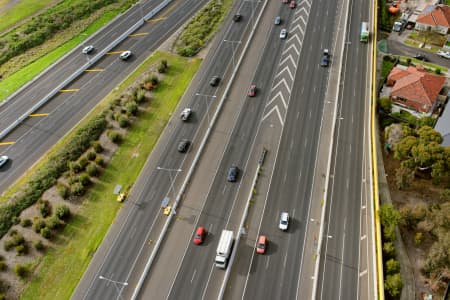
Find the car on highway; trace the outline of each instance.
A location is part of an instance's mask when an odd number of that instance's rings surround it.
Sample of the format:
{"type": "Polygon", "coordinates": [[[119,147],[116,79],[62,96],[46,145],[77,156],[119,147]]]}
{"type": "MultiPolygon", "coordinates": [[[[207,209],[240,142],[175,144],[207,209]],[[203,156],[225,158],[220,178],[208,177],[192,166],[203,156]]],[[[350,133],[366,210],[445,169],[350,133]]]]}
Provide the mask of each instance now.
{"type": "Polygon", "coordinates": [[[323,67],[328,67],[330,60],[329,50],[328,49],[324,49],[320,65],[323,67]]]}
{"type": "Polygon", "coordinates": [[[210,85],[215,87],[216,86],[217,86],[220,80],[220,77],[217,76],[213,76],[210,81],[210,85]]]}
{"type": "Polygon", "coordinates": [[[450,52],[448,51],[438,50],[437,55],[438,55],[445,58],[450,59],[450,52]]]}
{"type": "Polygon", "coordinates": [[[9,158],[8,156],[2,155],[4,156],[0,156],[0,168],[2,167],[8,162],[9,158]]]}
{"type": "Polygon", "coordinates": [[[192,112],[191,108],[186,108],[181,112],[180,117],[182,121],[188,121],[189,118],[192,112]]]}
{"type": "Polygon", "coordinates": [[[424,61],[428,61],[428,58],[424,55],[420,53],[418,53],[414,55],[413,58],[424,61]]]}
{"type": "Polygon", "coordinates": [[[257,89],[256,85],[251,85],[248,92],[248,96],[250,97],[254,97],[256,94],[256,89],[257,89]]]}
{"type": "Polygon", "coordinates": [[[179,143],[177,149],[179,152],[183,153],[187,152],[188,149],[190,145],[190,141],[186,139],[182,139],[179,143]]]}
{"type": "Polygon", "coordinates": [[[296,7],[296,3],[295,0],[292,0],[289,5],[290,8],[293,9],[296,7]]]}
{"type": "Polygon", "coordinates": [[[206,232],[205,228],[200,226],[201,227],[198,227],[194,235],[193,242],[198,245],[203,243],[206,233],[206,232]]]}
{"type": "Polygon", "coordinates": [[[93,45],[89,45],[89,46],[84,47],[82,51],[83,54],[87,54],[91,53],[94,49],[94,46],[93,45]]]}
{"type": "Polygon", "coordinates": [[[125,60],[127,60],[132,54],[132,52],[128,50],[123,52],[120,55],[120,59],[125,60]]]}
{"type": "Polygon", "coordinates": [[[259,254],[264,254],[266,250],[267,244],[267,240],[266,236],[262,235],[260,236],[259,236],[257,245],[256,246],[256,252],[259,254]]]}
{"type": "Polygon", "coordinates": [[[276,25],[280,25],[281,23],[281,17],[279,16],[278,15],[275,19],[274,24],[276,25]]]}
{"type": "Polygon", "coordinates": [[[238,13],[233,16],[233,21],[235,22],[239,22],[241,20],[242,16],[242,15],[238,13]]]}
{"type": "Polygon", "coordinates": [[[237,175],[238,177],[239,170],[237,166],[231,166],[229,169],[227,177],[227,181],[231,182],[235,182],[237,179],[237,175]]]}
{"type": "Polygon", "coordinates": [[[285,39],[287,36],[287,30],[286,29],[282,29],[280,33],[280,39],[285,39]]]}
{"type": "Polygon", "coordinates": [[[288,229],[289,223],[289,214],[286,212],[282,212],[280,216],[279,227],[280,230],[286,231],[288,229]]]}

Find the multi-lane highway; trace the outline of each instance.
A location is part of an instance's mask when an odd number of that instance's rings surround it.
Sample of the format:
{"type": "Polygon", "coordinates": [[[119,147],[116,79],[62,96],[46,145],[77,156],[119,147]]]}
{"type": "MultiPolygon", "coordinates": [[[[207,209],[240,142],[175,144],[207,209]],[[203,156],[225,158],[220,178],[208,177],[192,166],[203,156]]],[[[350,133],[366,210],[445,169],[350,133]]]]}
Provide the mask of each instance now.
{"type": "MultiPolygon", "coordinates": [[[[65,89],[73,91],[58,94],[35,113],[49,114],[46,116],[27,118],[19,127],[3,139],[2,142],[13,142],[13,145],[1,144],[0,154],[9,156],[12,160],[1,170],[0,183],[0,192],[2,192],[19,177],[31,166],[53,145],[76,124],[106,95],[143,61],[184,22],[204,5],[207,1],[184,1],[176,0],[156,17],[159,21],[146,23],[137,32],[149,34],[128,38],[111,51],[116,54],[106,55],[89,68],[99,71],[85,73],[68,85],[65,89]],[[120,50],[131,50],[134,55],[126,61],[121,61],[116,53],[120,50]]],[[[74,72],[78,68],[86,63],[86,56],[82,54],[81,50],[71,53],[47,72],[31,86],[16,95],[0,107],[0,132],[6,128],[38,101],[74,72]]],[[[90,42],[99,51],[140,19],[141,13],[138,5],[98,33],[90,42]]],[[[157,5],[157,1],[142,1],[142,10],[147,12],[157,5]]]]}

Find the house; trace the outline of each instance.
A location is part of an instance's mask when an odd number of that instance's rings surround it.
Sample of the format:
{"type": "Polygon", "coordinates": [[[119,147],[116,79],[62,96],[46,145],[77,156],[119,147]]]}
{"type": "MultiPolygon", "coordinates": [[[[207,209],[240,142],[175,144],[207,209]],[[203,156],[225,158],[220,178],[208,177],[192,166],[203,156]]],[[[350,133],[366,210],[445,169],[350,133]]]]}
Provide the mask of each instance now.
{"type": "Polygon", "coordinates": [[[417,18],[416,20],[415,29],[420,30],[431,30],[443,34],[448,34],[450,27],[450,6],[440,4],[435,6],[431,5],[427,6],[417,18]]]}
{"type": "Polygon", "coordinates": [[[387,79],[387,85],[391,87],[389,94],[389,97],[398,110],[405,110],[417,116],[430,116],[438,103],[439,95],[446,81],[445,77],[426,72],[421,66],[413,67],[396,66],[390,72],[387,79]]]}

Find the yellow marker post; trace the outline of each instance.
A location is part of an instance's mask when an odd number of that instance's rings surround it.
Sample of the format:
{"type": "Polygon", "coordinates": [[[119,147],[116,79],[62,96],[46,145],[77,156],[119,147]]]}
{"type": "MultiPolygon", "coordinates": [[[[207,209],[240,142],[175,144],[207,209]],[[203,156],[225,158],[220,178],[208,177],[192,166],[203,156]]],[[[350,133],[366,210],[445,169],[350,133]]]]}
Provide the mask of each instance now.
{"type": "Polygon", "coordinates": [[[119,54],[120,54],[124,52],[126,50],[121,50],[123,51],[113,51],[105,53],[108,55],[119,54]]]}
{"type": "Polygon", "coordinates": [[[78,89],[74,88],[76,89],[64,89],[60,90],[61,93],[70,92],[76,92],[80,90],[78,89]]]}
{"type": "Polygon", "coordinates": [[[148,32],[144,32],[146,33],[142,33],[130,34],[129,37],[136,37],[145,36],[149,34],[148,32]]]}
{"type": "Polygon", "coordinates": [[[148,23],[155,23],[166,19],[166,17],[161,17],[159,18],[152,19],[145,21],[148,23]]]}
{"type": "Polygon", "coordinates": [[[15,142],[0,142],[0,146],[9,145],[15,144],[15,142]]]}
{"type": "Polygon", "coordinates": [[[47,116],[50,114],[46,113],[39,113],[37,114],[30,114],[29,117],[40,117],[47,116]]]}
{"type": "Polygon", "coordinates": [[[104,71],[104,69],[86,69],[85,72],[100,72],[104,71]]]}

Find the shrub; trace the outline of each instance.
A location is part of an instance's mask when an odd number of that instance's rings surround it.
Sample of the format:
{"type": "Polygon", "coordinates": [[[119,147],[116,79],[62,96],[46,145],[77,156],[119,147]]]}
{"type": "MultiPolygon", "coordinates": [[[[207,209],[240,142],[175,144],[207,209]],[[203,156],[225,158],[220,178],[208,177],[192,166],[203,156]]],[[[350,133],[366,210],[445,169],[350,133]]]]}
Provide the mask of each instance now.
{"type": "Polygon", "coordinates": [[[97,156],[95,151],[89,151],[86,155],[87,159],[90,161],[94,161],[96,157],[97,156]]]}
{"type": "Polygon", "coordinates": [[[26,255],[28,252],[28,247],[25,243],[23,244],[18,245],[15,247],[16,253],[16,254],[20,256],[22,255],[26,255]]]}
{"type": "Polygon", "coordinates": [[[95,141],[92,144],[92,146],[94,149],[96,153],[100,153],[103,152],[104,149],[103,148],[101,144],[99,143],[101,142],[95,141]]]}
{"type": "Polygon", "coordinates": [[[0,261],[0,271],[4,271],[7,270],[7,265],[4,261],[0,261]]]}
{"type": "Polygon", "coordinates": [[[17,225],[18,224],[20,223],[20,218],[17,216],[13,216],[12,220],[13,224],[17,225]]]}
{"type": "Polygon", "coordinates": [[[73,195],[78,196],[82,196],[85,192],[86,191],[85,188],[81,182],[76,182],[72,184],[71,183],[70,189],[70,193],[73,195]]]}
{"type": "Polygon", "coordinates": [[[400,270],[400,262],[392,258],[385,262],[386,268],[386,273],[389,274],[394,274],[399,272],[400,270]]]}
{"type": "Polygon", "coordinates": [[[105,163],[102,157],[101,156],[97,156],[96,160],[95,158],[95,163],[100,166],[104,166],[105,163]]]}
{"type": "Polygon", "coordinates": [[[89,186],[91,183],[91,181],[90,177],[87,173],[83,173],[79,175],[79,182],[85,187],[89,186]]]}
{"type": "Polygon", "coordinates": [[[122,113],[118,119],[118,123],[120,127],[124,128],[129,126],[130,124],[129,118],[125,115],[123,114],[122,113]]]}
{"type": "Polygon", "coordinates": [[[78,162],[79,162],[81,169],[84,170],[89,162],[86,157],[81,157],[83,158],[80,158],[78,162]]]}
{"type": "Polygon", "coordinates": [[[45,218],[50,215],[51,215],[52,211],[51,204],[46,200],[39,200],[37,205],[38,209],[40,212],[43,218],[45,218]]]}
{"type": "Polygon", "coordinates": [[[41,229],[40,233],[42,236],[43,237],[47,239],[50,239],[51,237],[51,232],[49,228],[45,227],[41,229]]]}
{"type": "Polygon", "coordinates": [[[387,275],[384,284],[385,290],[391,297],[395,297],[399,296],[403,285],[400,273],[398,273],[391,275],[387,275]]]}
{"type": "Polygon", "coordinates": [[[78,173],[82,171],[82,169],[79,163],[75,161],[71,162],[69,162],[69,167],[70,171],[74,173],[78,173]]]}
{"type": "Polygon", "coordinates": [[[122,135],[119,133],[115,131],[109,130],[107,136],[108,134],[108,136],[112,142],[117,144],[121,142],[122,140],[122,135]]]}
{"type": "Polygon", "coordinates": [[[70,191],[68,187],[66,185],[62,184],[58,184],[57,187],[58,194],[64,199],[67,199],[70,195],[70,191]]]}
{"type": "Polygon", "coordinates": [[[10,249],[14,247],[13,242],[12,240],[6,240],[4,243],[4,249],[5,251],[9,251],[10,249]]]}
{"type": "Polygon", "coordinates": [[[19,264],[18,264],[14,266],[14,273],[18,276],[23,279],[24,278],[27,276],[29,272],[29,268],[27,266],[19,264]]]}
{"type": "Polygon", "coordinates": [[[96,164],[95,163],[91,163],[87,166],[86,170],[87,174],[90,174],[88,175],[94,177],[98,175],[99,171],[99,170],[96,164]]]}
{"type": "Polygon", "coordinates": [[[56,215],[58,219],[62,220],[66,220],[70,218],[71,214],[69,207],[65,205],[63,205],[56,208],[55,216],[56,215]]]}
{"type": "Polygon", "coordinates": [[[158,68],[158,72],[161,73],[166,73],[168,67],[167,62],[167,60],[161,60],[159,65],[158,68]]]}
{"type": "Polygon", "coordinates": [[[45,245],[43,244],[41,240],[39,240],[35,242],[34,245],[35,249],[38,251],[43,251],[45,249],[45,245]]]}
{"type": "Polygon", "coordinates": [[[58,229],[61,225],[61,222],[59,218],[55,215],[52,216],[46,220],[46,225],[50,230],[54,230],[58,229]]]}
{"type": "Polygon", "coordinates": [[[21,226],[24,227],[30,227],[32,225],[32,221],[29,219],[22,219],[21,222],[21,226]]]}
{"type": "Polygon", "coordinates": [[[440,73],[441,75],[441,71],[442,72],[440,68],[436,68],[435,71],[435,73],[439,75],[440,73]]]}
{"type": "Polygon", "coordinates": [[[414,241],[416,245],[419,245],[423,242],[424,238],[423,233],[421,232],[416,232],[414,237],[414,241]]]}
{"type": "Polygon", "coordinates": [[[386,259],[393,258],[395,258],[396,253],[395,251],[395,247],[393,243],[391,242],[386,242],[384,243],[383,244],[383,253],[386,259]]]}
{"type": "Polygon", "coordinates": [[[125,105],[127,112],[128,113],[132,115],[136,115],[138,111],[138,106],[136,102],[134,101],[130,101],[125,104],[125,105]]]}
{"type": "Polygon", "coordinates": [[[150,82],[151,82],[153,86],[157,86],[159,83],[159,79],[156,75],[152,75],[150,78],[150,82]]]}
{"type": "Polygon", "coordinates": [[[36,217],[33,222],[33,223],[32,227],[35,232],[38,233],[42,230],[41,229],[45,227],[46,226],[45,221],[38,217],[36,217]]]}

